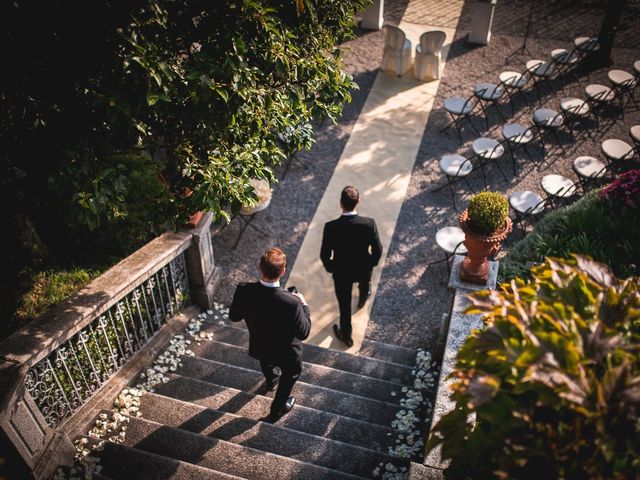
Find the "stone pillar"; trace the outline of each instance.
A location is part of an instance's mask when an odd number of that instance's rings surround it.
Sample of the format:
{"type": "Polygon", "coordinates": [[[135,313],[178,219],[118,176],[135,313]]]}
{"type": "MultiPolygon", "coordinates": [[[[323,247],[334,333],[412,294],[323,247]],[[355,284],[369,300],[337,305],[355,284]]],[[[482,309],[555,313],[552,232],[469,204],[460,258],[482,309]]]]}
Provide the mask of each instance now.
{"type": "Polygon", "coordinates": [[[360,25],[362,29],[376,30],[380,30],[382,27],[384,21],[383,16],[383,12],[384,0],[374,0],[372,5],[367,8],[363,14],[363,17],[360,25]]]}
{"type": "Polygon", "coordinates": [[[471,25],[471,30],[468,36],[468,42],[475,44],[485,45],[489,43],[491,35],[491,27],[495,8],[497,0],[476,0],[473,9],[471,25]]]}
{"type": "Polygon", "coordinates": [[[185,253],[185,257],[192,302],[204,309],[213,308],[213,298],[221,279],[221,269],[215,266],[210,227],[213,216],[210,212],[204,214],[198,223],[193,228],[183,229],[184,232],[192,235],[192,243],[185,253]]]}
{"type": "MultiPolygon", "coordinates": [[[[22,478],[47,479],[51,478],[57,467],[63,464],[71,464],[75,453],[75,448],[66,433],[52,430],[47,423],[24,386],[28,369],[27,365],[8,362],[1,362],[0,367],[0,388],[3,392],[0,402],[0,430],[25,463],[14,461],[15,465],[8,465],[3,467],[9,472],[22,478]],[[28,471],[24,472],[25,466],[28,471]]],[[[12,455],[8,455],[10,462],[12,455]]]]}

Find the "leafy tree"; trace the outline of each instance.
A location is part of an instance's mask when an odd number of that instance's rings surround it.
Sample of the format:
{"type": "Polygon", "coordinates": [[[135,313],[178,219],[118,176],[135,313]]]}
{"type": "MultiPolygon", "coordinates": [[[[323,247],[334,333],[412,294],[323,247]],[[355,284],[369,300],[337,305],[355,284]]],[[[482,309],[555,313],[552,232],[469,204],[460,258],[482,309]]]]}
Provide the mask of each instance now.
{"type": "Polygon", "coordinates": [[[256,198],[248,179],[255,177],[274,181],[273,167],[282,161],[288,148],[311,146],[311,119],[338,117],[355,84],[343,70],[338,44],[352,34],[356,14],[368,0],[242,0],[222,2],[195,0],[135,0],[128,2],[103,1],[86,3],[52,0],[45,3],[16,0],[0,6],[2,28],[0,42],[7,67],[2,76],[0,137],[3,147],[0,183],[8,212],[26,216],[47,244],[59,235],[60,225],[95,229],[120,222],[130,214],[132,201],[150,201],[148,229],[169,220],[177,221],[198,210],[207,210],[224,217],[256,198]],[[150,192],[133,190],[140,184],[127,180],[146,171],[150,192]],[[122,161],[131,156],[139,161],[122,161]]]}
{"type": "Polygon", "coordinates": [[[313,141],[313,119],[338,117],[356,85],[343,69],[338,43],[352,35],[356,14],[369,0],[238,0],[234,1],[166,0],[91,1],[48,0],[44,2],[16,0],[0,3],[0,45],[4,66],[0,81],[0,192],[8,233],[0,280],[1,314],[10,319],[19,303],[19,296],[31,287],[23,279],[42,270],[65,271],[79,266],[100,271],[170,225],[176,225],[195,211],[208,210],[223,218],[257,197],[248,180],[255,177],[275,181],[273,170],[291,150],[310,147],[313,141]]]}
{"type": "Polygon", "coordinates": [[[618,280],[607,267],[576,254],[572,260],[548,258],[543,265],[532,269],[532,280],[527,283],[517,278],[500,290],[476,293],[467,312],[485,315],[486,328],[471,335],[460,350],[453,376],[457,378],[452,396],[456,407],[439,421],[427,448],[441,445],[443,456],[452,460],[446,472],[447,478],[509,478],[618,479],[637,478],[640,466],[640,278],[618,280]]]}

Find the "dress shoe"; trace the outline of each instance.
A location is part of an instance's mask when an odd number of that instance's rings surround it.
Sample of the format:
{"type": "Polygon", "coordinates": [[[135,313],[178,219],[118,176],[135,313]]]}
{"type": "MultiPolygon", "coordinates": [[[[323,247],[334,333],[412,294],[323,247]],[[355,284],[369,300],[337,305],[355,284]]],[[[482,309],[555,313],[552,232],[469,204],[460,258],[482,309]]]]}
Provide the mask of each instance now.
{"type": "Polygon", "coordinates": [[[367,296],[360,296],[358,303],[358,308],[363,308],[365,305],[368,299],[371,294],[371,291],[370,291],[365,295],[367,296]]]}
{"type": "Polygon", "coordinates": [[[335,336],[349,347],[353,346],[353,340],[345,335],[341,330],[338,325],[333,324],[333,329],[335,336]]]}
{"type": "Polygon", "coordinates": [[[272,410],[268,418],[270,421],[274,422],[276,421],[286,414],[291,411],[294,406],[296,401],[294,396],[290,396],[287,400],[282,408],[276,410],[272,410]]]}

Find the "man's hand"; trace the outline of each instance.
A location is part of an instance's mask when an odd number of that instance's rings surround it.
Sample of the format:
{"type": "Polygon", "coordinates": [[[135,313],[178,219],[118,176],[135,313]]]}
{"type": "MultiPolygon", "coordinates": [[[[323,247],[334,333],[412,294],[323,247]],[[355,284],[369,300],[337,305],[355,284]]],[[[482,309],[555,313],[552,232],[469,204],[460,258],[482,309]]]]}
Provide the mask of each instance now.
{"type": "Polygon", "coordinates": [[[307,305],[307,303],[302,293],[297,292],[292,294],[297,297],[298,297],[301,302],[303,305],[307,305]]]}

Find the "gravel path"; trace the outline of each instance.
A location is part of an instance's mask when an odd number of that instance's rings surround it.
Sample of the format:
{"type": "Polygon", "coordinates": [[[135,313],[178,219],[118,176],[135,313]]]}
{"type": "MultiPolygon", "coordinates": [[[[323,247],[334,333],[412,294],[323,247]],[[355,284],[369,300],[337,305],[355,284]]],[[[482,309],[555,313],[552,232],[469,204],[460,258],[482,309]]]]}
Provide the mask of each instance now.
{"type": "MultiPolygon", "coordinates": [[[[451,296],[446,287],[447,277],[446,264],[426,265],[443,257],[434,241],[437,228],[457,224],[457,212],[452,208],[448,190],[430,191],[444,181],[437,167],[440,155],[457,152],[466,156],[476,135],[468,127],[463,135],[464,144],[460,145],[454,131],[439,132],[448,122],[442,107],[443,100],[451,95],[468,96],[477,82],[497,82],[498,73],[505,70],[521,70],[529,58],[546,59],[553,48],[570,48],[574,36],[598,34],[603,13],[601,2],[548,1],[536,2],[527,46],[533,57],[518,56],[505,66],[505,58],[522,44],[530,4],[528,0],[505,0],[498,3],[491,41],[487,47],[473,47],[464,43],[469,28],[473,2],[468,0],[465,4],[431,117],[426,127],[406,198],[401,211],[372,310],[366,336],[370,339],[412,347],[433,347],[443,313],[449,312],[451,296]]],[[[382,53],[382,32],[359,31],[357,38],[346,43],[345,64],[359,86],[338,125],[327,122],[318,128],[316,144],[310,152],[302,152],[298,157],[308,165],[308,170],[294,162],[285,179],[275,186],[271,206],[255,218],[255,225],[269,232],[269,237],[262,236],[249,227],[236,249],[232,249],[241,224],[236,220],[213,239],[216,261],[223,268],[225,280],[217,295],[219,302],[230,303],[237,282],[255,278],[259,256],[268,246],[277,245],[284,249],[292,266],[305,233],[375,77],[382,53]]],[[[489,188],[505,192],[528,189],[541,193],[540,178],[549,173],[560,173],[576,180],[571,168],[572,159],[580,155],[600,156],[600,142],[607,138],[619,138],[629,141],[628,127],[640,123],[640,112],[628,110],[623,121],[618,115],[594,140],[579,132],[576,147],[570,147],[568,135],[562,135],[567,154],[549,144],[545,161],[537,169],[521,154],[517,178],[512,175],[509,160],[505,159],[502,164],[509,181],[504,182],[497,171],[490,172],[489,188]]],[[[629,70],[640,55],[636,31],[640,31],[640,6],[630,5],[624,13],[613,54],[614,67],[629,70]]],[[[579,82],[554,82],[555,95],[545,90],[542,106],[558,109],[559,99],[566,96],[584,97],[584,87],[589,83],[608,83],[604,68],[581,78],[579,82]]],[[[530,125],[532,112],[540,105],[533,90],[525,102],[518,98],[514,114],[505,100],[500,107],[508,120],[530,125]]],[[[482,135],[500,139],[502,121],[496,112],[490,107],[488,131],[481,117],[473,120],[482,135]]],[[[388,1],[385,5],[385,20],[390,23],[398,23],[408,2],[388,1]]],[[[537,146],[530,150],[534,159],[541,160],[542,150],[537,146]]],[[[472,182],[475,188],[481,188],[481,175],[475,175],[472,182]]],[[[467,195],[457,197],[459,207],[465,207],[467,195]]]]}

